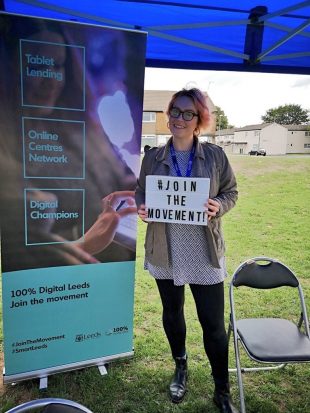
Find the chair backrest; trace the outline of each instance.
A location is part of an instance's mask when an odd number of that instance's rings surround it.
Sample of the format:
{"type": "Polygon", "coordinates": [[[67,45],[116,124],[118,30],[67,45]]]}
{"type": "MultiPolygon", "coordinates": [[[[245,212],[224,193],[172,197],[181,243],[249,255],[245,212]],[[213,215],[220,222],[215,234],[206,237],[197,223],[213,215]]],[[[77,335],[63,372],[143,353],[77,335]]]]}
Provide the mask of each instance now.
{"type": "MultiPolygon", "coordinates": [[[[234,291],[233,291],[235,287],[245,286],[251,288],[264,290],[269,289],[274,289],[280,287],[293,287],[298,289],[299,301],[301,311],[298,325],[300,328],[303,324],[307,337],[308,336],[310,340],[310,329],[305,301],[302,288],[297,278],[291,270],[285,265],[279,261],[268,257],[258,257],[249,259],[241,264],[236,270],[233,275],[232,281],[230,285],[230,290],[229,294],[230,298],[231,315],[235,325],[234,291]]],[[[293,301],[297,304],[295,297],[293,301]]],[[[280,308],[276,308],[281,311],[280,308]]]]}
{"type": "Polygon", "coordinates": [[[232,283],[235,287],[244,286],[260,289],[270,289],[283,286],[298,287],[299,281],[290,269],[282,263],[273,259],[266,257],[256,257],[258,258],[253,258],[243,263],[238,267],[233,276],[232,283]]]}
{"type": "Polygon", "coordinates": [[[92,411],[80,404],[76,402],[70,400],[58,398],[43,398],[41,399],[33,400],[19,405],[7,411],[6,413],[26,413],[34,411],[42,413],[92,413],[92,411]]]}

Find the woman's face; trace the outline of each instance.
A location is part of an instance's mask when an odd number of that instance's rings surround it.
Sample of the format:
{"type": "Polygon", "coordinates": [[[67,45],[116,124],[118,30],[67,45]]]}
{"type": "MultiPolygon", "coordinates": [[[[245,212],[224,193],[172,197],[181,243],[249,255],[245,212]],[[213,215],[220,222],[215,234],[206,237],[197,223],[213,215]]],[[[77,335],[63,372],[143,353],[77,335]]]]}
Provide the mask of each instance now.
{"type": "Polygon", "coordinates": [[[26,104],[39,106],[40,115],[47,115],[54,109],[50,108],[57,105],[57,101],[63,91],[65,83],[65,71],[66,47],[61,45],[65,43],[62,35],[52,32],[44,31],[31,37],[30,40],[42,41],[42,43],[37,43],[36,53],[31,55],[31,61],[27,61],[26,56],[24,66],[29,74],[35,74],[38,70],[42,71],[49,76],[31,76],[29,75],[24,78],[24,99],[26,104]],[[47,64],[37,64],[37,59],[45,55],[47,64]],[[52,44],[57,42],[57,46],[52,44]]]}
{"type": "Polygon", "coordinates": [[[172,134],[175,139],[192,140],[195,130],[198,124],[198,113],[196,108],[192,99],[186,96],[181,96],[176,99],[173,104],[171,108],[176,108],[183,112],[190,112],[195,116],[190,120],[184,120],[183,118],[184,114],[180,113],[178,117],[174,117],[169,114],[169,128],[172,134]]]}

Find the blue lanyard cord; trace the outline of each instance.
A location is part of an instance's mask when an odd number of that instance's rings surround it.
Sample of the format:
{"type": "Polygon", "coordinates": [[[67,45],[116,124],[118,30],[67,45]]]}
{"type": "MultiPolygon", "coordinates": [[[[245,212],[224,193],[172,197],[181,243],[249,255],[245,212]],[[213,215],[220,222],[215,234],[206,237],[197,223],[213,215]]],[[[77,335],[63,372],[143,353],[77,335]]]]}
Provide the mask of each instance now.
{"type": "MultiPolygon", "coordinates": [[[[170,152],[174,167],[177,174],[177,176],[182,177],[181,171],[178,164],[175,150],[172,142],[171,141],[170,148],[170,152]]],[[[195,144],[193,144],[188,162],[186,173],[186,177],[190,177],[193,165],[193,162],[195,150],[195,144]]]]}

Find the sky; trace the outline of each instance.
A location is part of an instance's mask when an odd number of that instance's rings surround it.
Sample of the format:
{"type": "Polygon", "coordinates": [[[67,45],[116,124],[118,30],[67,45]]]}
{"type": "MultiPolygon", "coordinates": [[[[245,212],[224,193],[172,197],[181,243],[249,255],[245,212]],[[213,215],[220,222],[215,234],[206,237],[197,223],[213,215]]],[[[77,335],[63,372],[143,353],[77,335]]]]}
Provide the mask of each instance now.
{"type": "Polygon", "coordinates": [[[175,69],[146,68],[145,77],[145,90],[167,90],[176,91],[185,87],[196,87],[208,93],[214,104],[222,109],[227,117],[230,124],[236,127],[262,123],[261,116],[265,115],[268,109],[275,108],[281,105],[290,104],[298,104],[304,109],[310,110],[310,76],[304,75],[280,74],[253,73],[241,72],[213,71],[206,71],[175,69]]]}

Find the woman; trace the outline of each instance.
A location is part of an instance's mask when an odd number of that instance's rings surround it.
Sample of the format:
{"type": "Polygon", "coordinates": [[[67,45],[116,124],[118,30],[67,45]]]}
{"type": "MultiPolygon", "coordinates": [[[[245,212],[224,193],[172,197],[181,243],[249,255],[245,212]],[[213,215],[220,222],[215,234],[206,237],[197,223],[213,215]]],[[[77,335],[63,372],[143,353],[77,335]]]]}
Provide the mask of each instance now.
{"type": "Polygon", "coordinates": [[[226,275],[224,252],[224,243],[221,227],[221,216],[233,207],[237,199],[237,189],[235,177],[225,154],[220,147],[212,144],[198,142],[199,131],[209,126],[210,118],[205,96],[200,90],[194,88],[188,90],[184,89],[174,94],[168,106],[167,114],[169,119],[168,124],[172,136],[164,147],[150,149],[144,157],[136,191],[136,200],[139,218],[147,222],[147,210],[145,206],[145,184],[147,175],[156,175],[205,177],[210,178],[210,193],[205,205],[208,218],[208,226],[153,222],[148,223],[145,244],[145,267],[156,280],[163,307],[163,325],[176,366],[174,376],[169,388],[171,400],[175,403],[181,402],[186,392],[187,372],[187,356],[185,344],[186,334],[186,326],[184,316],[184,285],[189,284],[194,298],[200,323],[202,327],[204,346],[211,365],[215,388],[213,400],[221,412],[237,412],[231,401],[229,388],[228,369],[228,342],[224,322],[224,287],[223,282],[226,275]]]}

